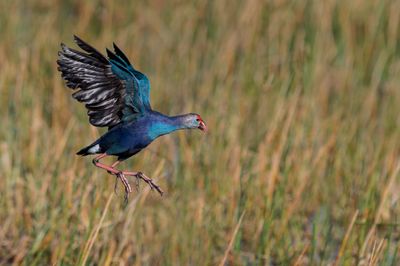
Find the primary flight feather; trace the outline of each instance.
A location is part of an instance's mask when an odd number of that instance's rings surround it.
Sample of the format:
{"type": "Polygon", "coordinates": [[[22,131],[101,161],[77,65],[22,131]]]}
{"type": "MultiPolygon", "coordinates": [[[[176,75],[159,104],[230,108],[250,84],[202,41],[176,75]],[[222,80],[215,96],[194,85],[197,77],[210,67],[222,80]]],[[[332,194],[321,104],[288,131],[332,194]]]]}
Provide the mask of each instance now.
{"type": "Polygon", "coordinates": [[[106,170],[121,180],[125,187],[126,197],[132,191],[126,176],[134,176],[143,180],[162,194],[162,190],[151,179],[140,172],[120,171],[116,167],[120,162],[138,153],[158,137],[182,129],[193,129],[197,128],[203,131],[207,130],[206,126],[200,115],[192,113],[176,116],[167,116],[152,109],[150,103],[150,83],[147,77],[133,67],[124,53],[114,44],[114,52],[107,49],[107,58],[91,46],[76,36],[74,36],[75,43],[84,51],[72,49],[63,44],[59,53],[58,68],[67,86],[75,91],[72,95],[76,100],[85,104],[90,124],[99,127],[108,127],[109,130],[92,144],[80,150],[77,154],[81,155],[100,154],[92,161],[96,166],[106,170]],[[118,157],[115,163],[111,165],[105,165],[99,160],[109,155],[118,157]]]}

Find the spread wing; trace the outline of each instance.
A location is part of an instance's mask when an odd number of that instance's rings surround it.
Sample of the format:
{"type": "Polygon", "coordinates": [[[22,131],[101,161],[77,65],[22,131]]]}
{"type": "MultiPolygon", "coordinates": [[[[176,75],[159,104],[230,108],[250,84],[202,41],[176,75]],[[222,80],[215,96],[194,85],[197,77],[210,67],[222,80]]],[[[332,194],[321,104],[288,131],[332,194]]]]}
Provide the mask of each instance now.
{"type": "Polygon", "coordinates": [[[112,127],[122,122],[128,122],[136,119],[151,109],[149,100],[150,84],[146,76],[140,72],[134,69],[127,58],[118,47],[114,44],[115,54],[107,49],[108,59],[88,44],[76,36],[73,37],[77,44],[84,52],[72,49],[61,43],[61,51],[59,52],[58,69],[67,86],[76,91],[71,95],[80,102],[83,102],[88,110],[89,121],[93,125],[99,127],[112,127]]]}

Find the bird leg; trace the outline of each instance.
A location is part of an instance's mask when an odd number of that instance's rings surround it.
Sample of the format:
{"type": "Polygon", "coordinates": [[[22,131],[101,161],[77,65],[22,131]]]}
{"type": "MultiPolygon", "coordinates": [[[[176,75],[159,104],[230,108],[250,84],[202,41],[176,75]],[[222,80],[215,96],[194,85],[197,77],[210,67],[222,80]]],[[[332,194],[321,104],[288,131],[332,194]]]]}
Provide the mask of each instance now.
{"type": "MultiPolygon", "coordinates": [[[[111,167],[114,168],[122,162],[119,160],[118,160],[112,164],[111,167]]],[[[139,180],[140,179],[136,178],[136,190],[139,191],[139,184],[140,186],[139,180]]],[[[115,189],[116,191],[117,182],[115,184],[115,189]]],[[[111,174],[113,173],[108,172],[111,174]]]]}
{"type": "Polygon", "coordinates": [[[144,174],[141,172],[136,172],[122,171],[123,175],[130,176],[135,176],[137,180],[141,179],[149,185],[151,189],[155,189],[162,196],[164,192],[163,191],[156,183],[154,183],[152,179],[148,177],[144,174]]]}
{"type": "MultiPolygon", "coordinates": [[[[163,195],[163,191],[162,190],[158,185],[154,183],[152,179],[148,177],[141,172],[137,172],[121,171],[121,173],[125,176],[132,176],[136,177],[136,189],[139,190],[139,179],[141,179],[149,185],[151,189],[153,189],[157,190],[160,194],[161,196],[163,195]]],[[[118,170],[114,168],[122,161],[118,160],[112,164],[111,167],[115,169],[116,170],[118,170]]]]}
{"type": "MultiPolygon", "coordinates": [[[[101,159],[107,156],[105,153],[98,156],[93,159],[93,163],[95,166],[105,170],[109,173],[112,174],[116,175],[117,180],[120,179],[124,186],[125,190],[125,201],[127,201],[129,193],[133,192],[132,191],[131,187],[127,179],[123,173],[123,172],[120,171],[114,168],[118,163],[115,163],[111,166],[106,165],[100,162],[100,158],[101,159]]],[[[116,192],[117,183],[116,183],[114,188],[116,192]]]]}
{"type": "MultiPolygon", "coordinates": [[[[106,152],[105,154],[101,154],[93,159],[93,163],[95,166],[105,170],[109,173],[115,175],[116,177],[116,181],[120,179],[124,186],[125,190],[125,201],[127,201],[129,193],[133,192],[132,191],[131,187],[126,177],[124,176],[132,176],[136,177],[136,186],[138,190],[139,184],[139,179],[141,179],[149,185],[151,189],[153,189],[157,190],[160,194],[162,196],[164,192],[163,191],[157,184],[153,182],[153,180],[141,172],[139,172],[121,171],[115,168],[121,161],[119,159],[110,166],[104,164],[100,162],[100,158],[101,159],[107,156],[106,152]]],[[[117,188],[117,182],[116,182],[114,188],[115,192],[117,188]]]]}
{"type": "MultiPolygon", "coordinates": [[[[114,191],[116,195],[117,194],[118,195],[117,191],[118,181],[119,178],[118,175],[116,175],[114,187],[114,191]]],[[[112,168],[116,169],[114,168],[121,162],[117,160],[116,162],[111,165],[111,169],[112,168]]],[[[109,174],[113,174],[112,172],[108,171],[109,174]]]]}

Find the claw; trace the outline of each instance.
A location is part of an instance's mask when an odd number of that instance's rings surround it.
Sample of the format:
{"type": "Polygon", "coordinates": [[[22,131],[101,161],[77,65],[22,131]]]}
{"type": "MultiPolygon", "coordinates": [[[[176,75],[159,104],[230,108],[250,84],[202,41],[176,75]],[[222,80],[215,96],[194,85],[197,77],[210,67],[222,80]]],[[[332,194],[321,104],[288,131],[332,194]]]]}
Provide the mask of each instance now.
{"type": "Polygon", "coordinates": [[[114,192],[117,196],[118,194],[117,190],[118,184],[118,179],[119,179],[118,175],[116,175],[114,187],[114,192]]]}
{"type": "Polygon", "coordinates": [[[140,180],[137,178],[136,177],[135,183],[136,187],[135,185],[136,189],[136,191],[139,192],[140,186],[140,180]]]}
{"type": "Polygon", "coordinates": [[[124,186],[125,190],[125,202],[129,202],[128,201],[129,194],[133,191],[125,175],[130,176],[136,176],[136,189],[139,190],[139,183],[140,183],[139,179],[141,179],[149,185],[152,190],[154,189],[158,191],[162,197],[163,191],[158,185],[154,183],[152,179],[148,177],[141,172],[137,172],[121,171],[115,168],[121,161],[117,160],[115,163],[110,166],[100,163],[100,159],[104,158],[104,157],[108,156],[105,152],[93,159],[93,162],[96,166],[105,170],[109,173],[115,175],[116,177],[114,188],[114,191],[117,195],[118,179],[120,179],[124,186]]]}
{"type": "Polygon", "coordinates": [[[148,177],[141,172],[137,172],[136,177],[137,178],[139,178],[146,182],[150,187],[152,190],[154,189],[158,191],[161,196],[163,196],[163,191],[158,185],[154,183],[152,179],[148,177]]]}
{"type": "Polygon", "coordinates": [[[127,205],[129,201],[129,193],[125,193],[124,200],[124,204],[127,205]]]}
{"type": "Polygon", "coordinates": [[[124,200],[126,204],[128,201],[129,195],[132,191],[131,187],[128,181],[123,173],[124,172],[120,172],[116,174],[118,180],[119,179],[120,179],[124,186],[125,190],[125,193],[124,200]]]}

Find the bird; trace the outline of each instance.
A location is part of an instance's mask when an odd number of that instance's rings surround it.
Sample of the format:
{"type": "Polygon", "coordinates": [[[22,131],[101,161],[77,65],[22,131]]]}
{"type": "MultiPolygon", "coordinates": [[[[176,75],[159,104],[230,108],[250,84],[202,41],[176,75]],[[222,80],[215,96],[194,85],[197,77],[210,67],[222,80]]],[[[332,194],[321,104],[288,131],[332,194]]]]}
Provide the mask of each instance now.
{"type": "Polygon", "coordinates": [[[150,82],[146,75],[134,68],[126,56],[117,45],[113,43],[114,53],[106,48],[107,57],[74,34],[74,41],[81,50],[73,49],[61,42],[61,49],[58,53],[57,68],[67,87],[73,90],[72,97],[85,105],[90,124],[96,127],[107,127],[107,131],[94,142],[78,151],[77,155],[85,156],[90,155],[96,155],[92,161],[95,166],[105,170],[116,177],[115,192],[119,179],[122,183],[125,191],[125,200],[127,201],[132,189],[126,176],[135,176],[138,183],[141,179],[163,196],[163,190],[151,178],[139,171],[130,171],[120,170],[116,167],[125,160],[135,155],[144,149],[158,137],[183,129],[199,129],[203,132],[207,132],[207,126],[199,114],[194,113],[172,116],[167,115],[152,109],[150,102],[150,82]],[[101,160],[109,156],[117,157],[116,161],[110,165],[104,164],[101,160]]]}

